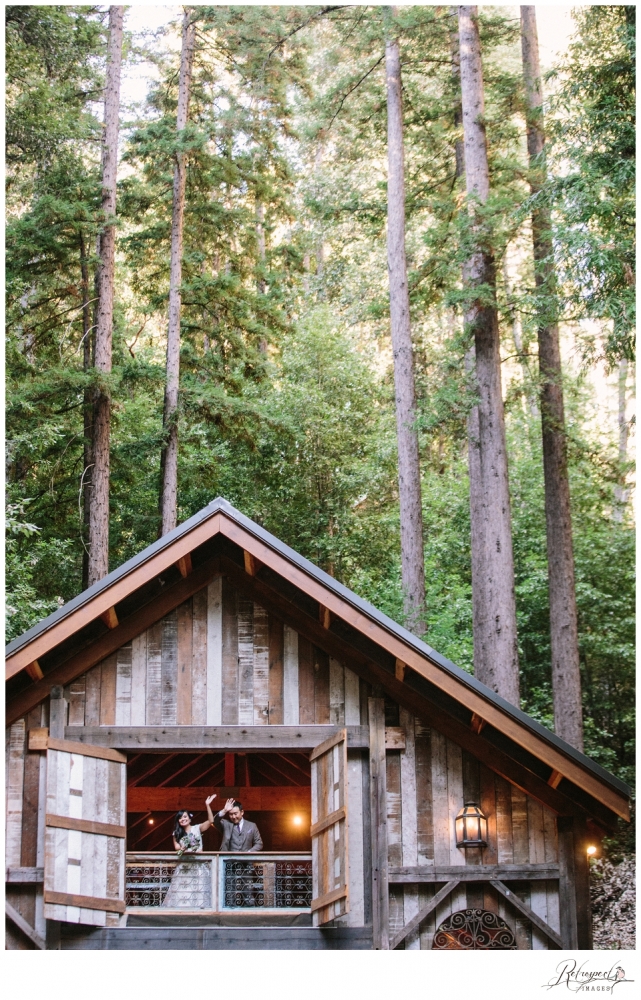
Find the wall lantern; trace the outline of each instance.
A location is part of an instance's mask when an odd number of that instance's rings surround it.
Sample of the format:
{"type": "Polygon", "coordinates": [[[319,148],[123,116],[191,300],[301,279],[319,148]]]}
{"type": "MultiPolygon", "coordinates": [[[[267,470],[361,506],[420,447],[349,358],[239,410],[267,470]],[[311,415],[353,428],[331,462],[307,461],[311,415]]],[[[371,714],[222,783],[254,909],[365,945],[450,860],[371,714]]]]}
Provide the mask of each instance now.
{"type": "Polygon", "coordinates": [[[466,802],[463,808],[458,814],[455,821],[456,835],[456,846],[460,848],[478,848],[487,847],[487,819],[477,804],[473,802],[466,802]]]}

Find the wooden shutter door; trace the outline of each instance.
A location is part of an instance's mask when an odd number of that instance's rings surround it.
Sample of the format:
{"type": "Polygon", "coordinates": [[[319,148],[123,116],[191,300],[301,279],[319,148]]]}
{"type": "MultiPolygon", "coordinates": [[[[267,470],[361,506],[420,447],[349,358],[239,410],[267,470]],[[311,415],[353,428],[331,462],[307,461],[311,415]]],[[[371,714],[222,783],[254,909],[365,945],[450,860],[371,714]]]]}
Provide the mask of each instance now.
{"type": "Polygon", "coordinates": [[[47,748],[44,889],[44,915],[48,919],[101,926],[116,926],[125,910],[126,757],[113,750],[49,738],[47,748]]]}
{"type": "Polygon", "coordinates": [[[316,747],[311,754],[311,781],[312,823],[310,832],[312,839],[313,896],[311,905],[314,926],[319,926],[349,911],[348,884],[347,817],[347,731],[343,729],[333,737],[316,747]]]}

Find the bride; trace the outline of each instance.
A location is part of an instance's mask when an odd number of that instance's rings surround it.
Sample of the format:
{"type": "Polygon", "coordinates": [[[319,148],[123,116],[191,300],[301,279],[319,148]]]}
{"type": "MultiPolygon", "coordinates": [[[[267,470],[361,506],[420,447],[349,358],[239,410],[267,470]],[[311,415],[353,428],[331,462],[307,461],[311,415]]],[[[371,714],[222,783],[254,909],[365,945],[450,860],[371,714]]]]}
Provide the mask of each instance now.
{"type": "Polygon", "coordinates": [[[213,794],[206,799],[207,820],[200,824],[192,824],[193,814],[187,810],[179,810],[175,818],[173,834],[173,844],[180,860],[173,872],[169,889],[161,906],[176,909],[204,909],[211,905],[211,877],[208,865],[196,863],[190,860],[190,856],[203,851],[202,835],[213,823],[211,804],[217,795],[213,794]]]}

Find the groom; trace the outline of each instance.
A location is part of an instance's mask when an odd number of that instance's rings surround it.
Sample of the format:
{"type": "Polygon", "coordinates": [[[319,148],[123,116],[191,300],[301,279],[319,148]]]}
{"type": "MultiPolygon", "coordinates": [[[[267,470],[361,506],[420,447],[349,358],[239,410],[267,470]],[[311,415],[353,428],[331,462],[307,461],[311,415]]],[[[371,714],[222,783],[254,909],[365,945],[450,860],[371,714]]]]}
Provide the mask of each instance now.
{"type": "Polygon", "coordinates": [[[229,797],[224,807],[214,817],[214,825],[221,833],[223,838],[219,850],[235,852],[260,852],[263,848],[263,842],[256,824],[244,818],[244,812],[241,802],[229,797]]]}

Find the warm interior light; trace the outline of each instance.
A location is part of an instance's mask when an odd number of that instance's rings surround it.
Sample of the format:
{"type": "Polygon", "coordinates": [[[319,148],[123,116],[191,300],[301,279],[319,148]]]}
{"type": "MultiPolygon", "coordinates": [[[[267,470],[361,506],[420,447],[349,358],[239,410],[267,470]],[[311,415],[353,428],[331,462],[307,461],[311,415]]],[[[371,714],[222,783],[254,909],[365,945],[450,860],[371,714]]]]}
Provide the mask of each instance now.
{"type": "Polygon", "coordinates": [[[487,846],[487,820],[484,814],[477,804],[471,801],[466,803],[455,819],[456,846],[460,848],[481,848],[487,846]]]}
{"type": "Polygon", "coordinates": [[[596,846],[590,845],[592,846],[588,846],[587,851],[587,855],[591,856],[595,854],[597,850],[596,846]]]}
{"type": "Polygon", "coordinates": [[[154,824],[154,819],[152,818],[151,817],[148,821],[149,824],[152,825],[154,824]]]}
{"type": "Polygon", "coordinates": [[[299,827],[302,823],[302,817],[298,815],[295,815],[292,819],[293,824],[299,827]]]}

